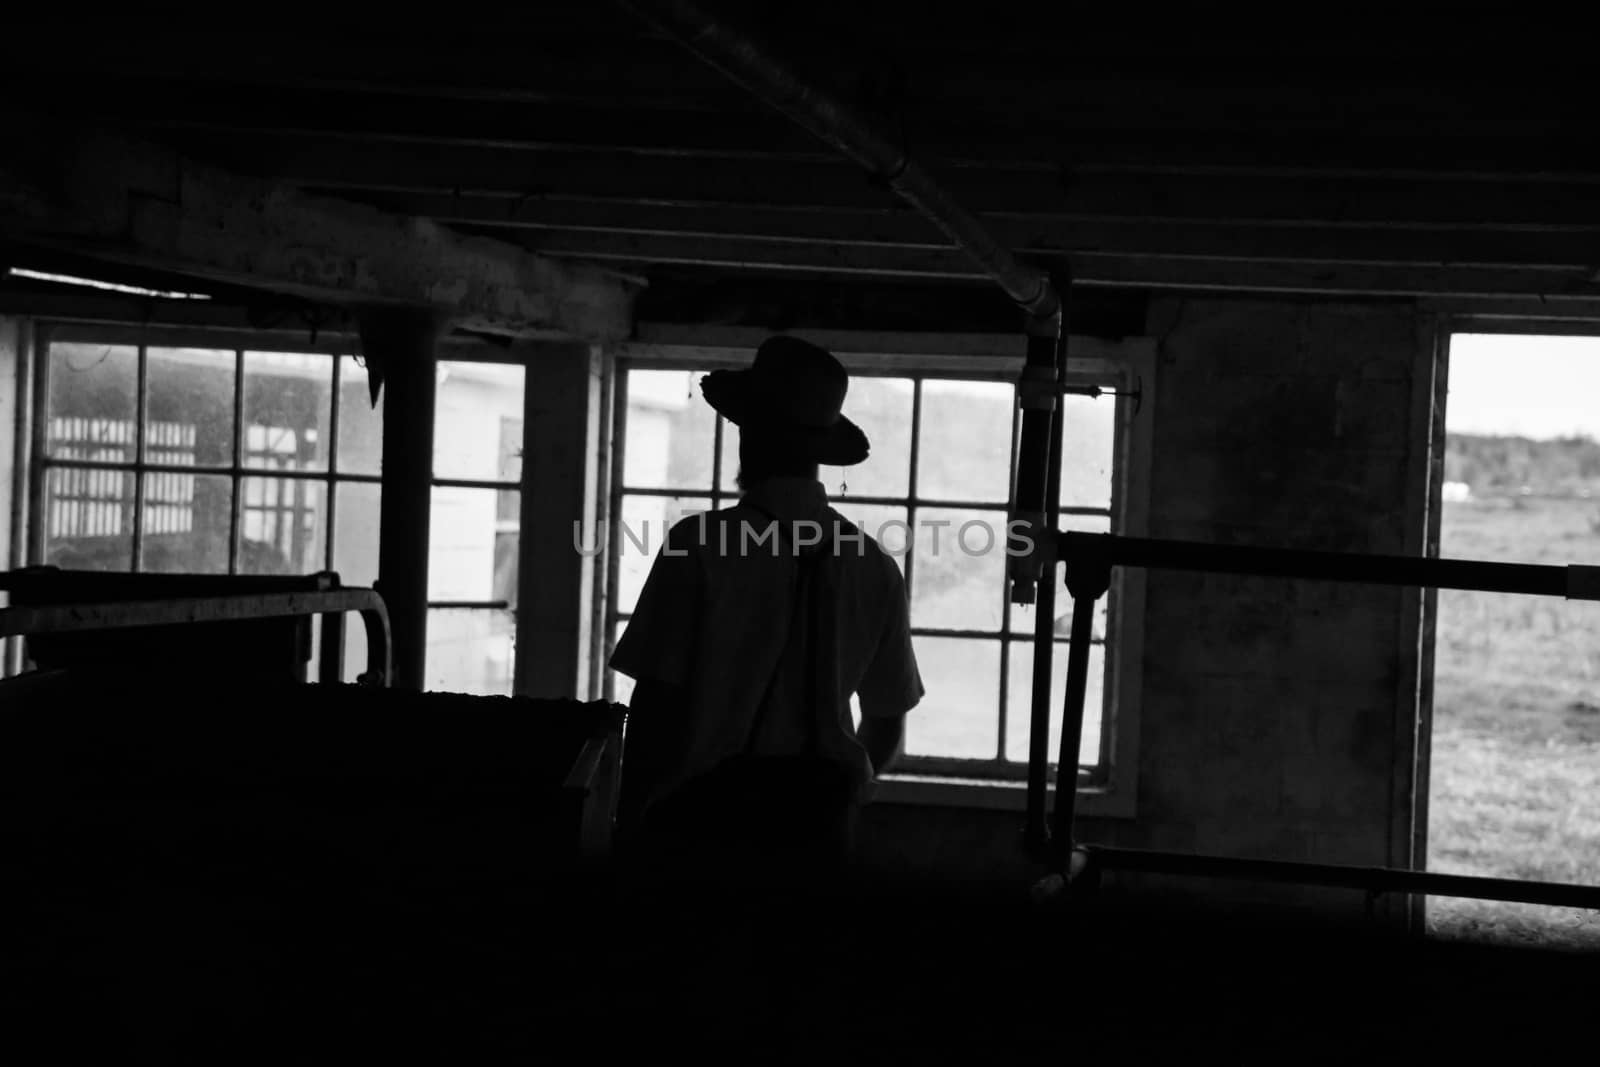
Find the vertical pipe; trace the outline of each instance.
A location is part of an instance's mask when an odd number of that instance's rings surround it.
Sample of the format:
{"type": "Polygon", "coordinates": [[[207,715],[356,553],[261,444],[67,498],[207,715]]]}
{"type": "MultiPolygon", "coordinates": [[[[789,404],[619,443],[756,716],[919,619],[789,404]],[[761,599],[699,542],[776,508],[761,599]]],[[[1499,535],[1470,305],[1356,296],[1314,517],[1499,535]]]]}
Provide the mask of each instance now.
{"type": "Polygon", "coordinates": [[[1075,808],[1078,755],[1081,739],[1094,610],[1097,596],[1074,595],[1064,712],[1057,768],[1056,802],[1052,832],[1052,858],[1063,871],[1070,856],[1075,808]]]}
{"type": "MultiPolygon", "coordinates": [[[[1043,856],[1050,840],[1047,824],[1048,724],[1052,693],[1057,560],[1052,541],[1058,525],[1064,422],[1059,416],[1061,387],[1065,379],[1068,329],[1065,303],[1054,323],[1050,374],[1043,374],[1043,345],[1031,334],[1023,382],[1019,383],[1019,409],[1022,413],[1024,436],[1019,443],[1018,480],[1013,495],[1013,520],[1028,524],[1033,542],[1030,561],[1013,556],[1013,603],[1036,602],[1028,774],[1026,839],[1031,854],[1043,856]],[[1036,594],[1030,597],[1027,588],[1016,586],[1017,580],[1036,583],[1036,594]],[[1042,507],[1035,508],[1032,501],[1042,501],[1042,507]]],[[[1064,278],[1055,282],[1064,302],[1069,289],[1064,278]]]]}
{"type": "Polygon", "coordinates": [[[378,589],[388,609],[392,643],[391,684],[396,688],[420,691],[425,685],[429,532],[436,384],[436,343],[443,324],[433,313],[415,309],[370,309],[359,319],[362,344],[367,361],[378,368],[386,395],[384,404],[378,589]]]}

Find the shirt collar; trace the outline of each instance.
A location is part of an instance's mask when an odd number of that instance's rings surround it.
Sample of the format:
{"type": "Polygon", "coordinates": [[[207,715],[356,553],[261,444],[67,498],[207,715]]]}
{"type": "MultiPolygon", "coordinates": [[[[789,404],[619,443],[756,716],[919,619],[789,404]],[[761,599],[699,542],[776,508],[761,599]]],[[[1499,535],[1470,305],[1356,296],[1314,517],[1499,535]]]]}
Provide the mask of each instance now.
{"type": "Polygon", "coordinates": [[[814,518],[826,510],[829,502],[825,489],[818,480],[810,478],[785,476],[764,479],[744,492],[743,500],[770,513],[781,521],[814,518]]]}

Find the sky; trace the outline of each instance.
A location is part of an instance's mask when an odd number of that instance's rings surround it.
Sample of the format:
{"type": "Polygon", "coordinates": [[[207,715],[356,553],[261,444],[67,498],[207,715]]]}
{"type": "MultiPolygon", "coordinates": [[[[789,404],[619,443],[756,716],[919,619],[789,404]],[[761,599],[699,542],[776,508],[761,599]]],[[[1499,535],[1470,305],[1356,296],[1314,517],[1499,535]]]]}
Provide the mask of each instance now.
{"type": "Polygon", "coordinates": [[[1446,407],[1446,427],[1451,432],[1548,438],[1584,434],[1600,439],[1600,337],[1560,337],[1513,335],[1456,334],[1452,340],[1449,361],[1449,389],[1446,407]]]}

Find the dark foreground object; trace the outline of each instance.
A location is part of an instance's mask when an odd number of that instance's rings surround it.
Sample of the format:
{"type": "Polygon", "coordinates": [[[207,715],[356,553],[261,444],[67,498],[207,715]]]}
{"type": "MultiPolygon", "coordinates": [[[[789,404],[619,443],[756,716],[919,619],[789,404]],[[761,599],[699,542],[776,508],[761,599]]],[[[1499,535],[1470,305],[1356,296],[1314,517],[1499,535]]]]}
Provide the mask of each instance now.
{"type": "Polygon", "coordinates": [[[273,693],[163,693],[167,704],[26,700],[3,707],[0,1002],[9,1061],[368,1061],[402,1054],[465,1061],[532,1053],[571,1062],[928,1063],[1185,1060],[1376,1061],[1514,1052],[1518,1061],[1585,1036],[1600,969],[1595,958],[1400,942],[1360,928],[1278,923],[1110,892],[1046,910],[1030,904],[1025,886],[959,887],[857,873],[844,881],[728,871],[691,883],[582,864],[571,847],[572,818],[548,787],[591,724],[483,703],[317,707],[321,695],[302,688],[296,705],[273,693]]]}

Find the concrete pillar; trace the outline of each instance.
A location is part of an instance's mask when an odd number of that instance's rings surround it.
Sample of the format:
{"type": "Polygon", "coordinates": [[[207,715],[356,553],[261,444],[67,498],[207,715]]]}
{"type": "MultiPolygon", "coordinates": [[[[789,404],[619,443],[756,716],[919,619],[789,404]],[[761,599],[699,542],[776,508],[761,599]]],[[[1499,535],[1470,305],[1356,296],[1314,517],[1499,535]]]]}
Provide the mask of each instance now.
{"type": "Polygon", "coordinates": [[[590,605],[595,559],[575,548],[575,526],[579,533],[578,543],[587,549],[599,546],[597,523],[600,467],[604,454],[600,423],[602,371],[600,350],[580,343],[530,343],[521,347],[526,371],[516,666],[517,694],[543,698],[587,697],[590,605]]]}
{"type": "Polygon", "coordinates": [[[423,690],[426,650],[429,539],[436,376],[436,345],[445,323],[430,311],[389,307],[364,312],[360,319],[361,343],[370,372],[380,377],[384,407],[381,512],[377,589],[384,598],[390,617],[393,646],[391,683],[396,689],[423,690]]]}

